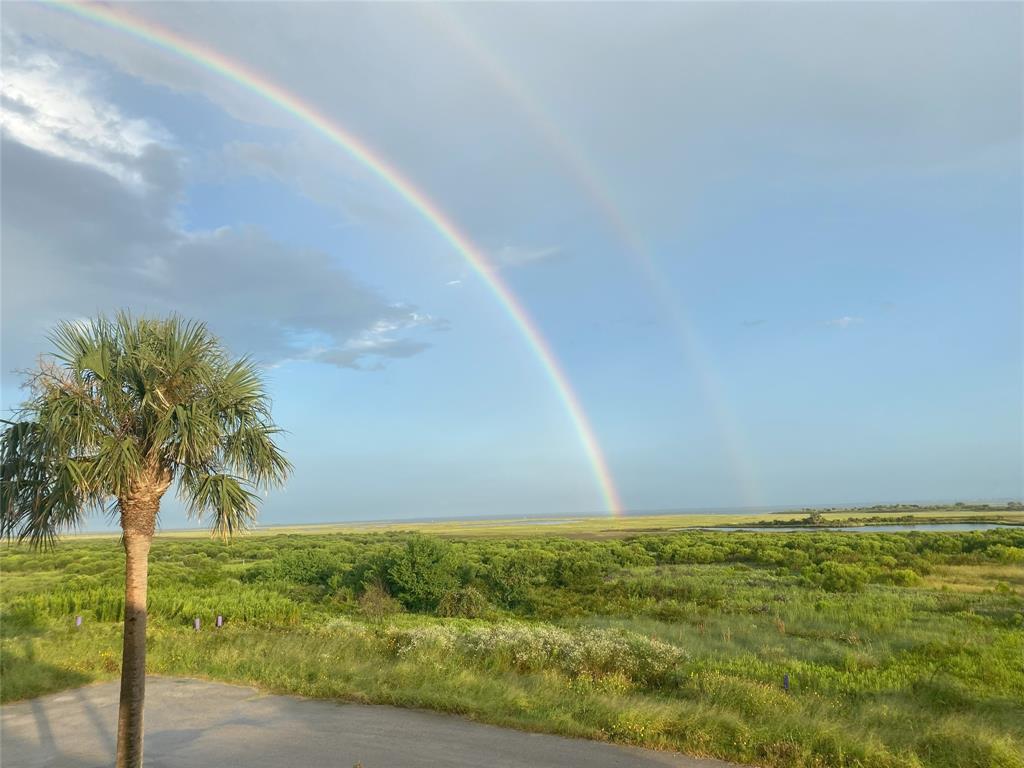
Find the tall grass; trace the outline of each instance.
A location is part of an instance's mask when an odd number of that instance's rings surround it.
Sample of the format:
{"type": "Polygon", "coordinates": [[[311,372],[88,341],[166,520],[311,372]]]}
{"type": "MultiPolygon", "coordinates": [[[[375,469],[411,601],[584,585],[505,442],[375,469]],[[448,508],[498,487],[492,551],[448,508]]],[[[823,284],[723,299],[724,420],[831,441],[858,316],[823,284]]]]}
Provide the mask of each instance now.
{"type": "MultiPolygon", "coordinates": [[[[293,600],[271,591],[237,583],[201,591],[185,591],[178,589],[156,587],[148,593],[147,609],[154,619],[176,620],[180,624],[191,624],[197,617],[203,622],[213,622],[217,616],[227,614],[229,621],[239,621],[258,626],[286,626],[298,624],[301,608],[293,600]]],[[[101,622],[116,622],[124,619],[124,588],[113,586],[77,587],[56,587],[46,593],[17,596],[5,609],[23,621],[38,621],[42,619],[65,619],[73,615],[101,622]]]]}

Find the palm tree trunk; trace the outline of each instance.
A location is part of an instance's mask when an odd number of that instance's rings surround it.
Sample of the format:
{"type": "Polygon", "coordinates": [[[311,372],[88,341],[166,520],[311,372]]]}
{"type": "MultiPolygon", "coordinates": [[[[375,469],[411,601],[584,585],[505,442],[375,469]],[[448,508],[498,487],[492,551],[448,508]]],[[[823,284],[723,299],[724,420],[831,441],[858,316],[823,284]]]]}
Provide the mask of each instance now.
{"type": "Polygon", "coordinates": [[[145,686],[148,558],[153,534],[151,526],[148,531],[125,525],[123,512],[124,540],[126,556],[125,611],[119,713],[117,737],[117,768],[141,768],[143,755],[143,714],[145,686]]]}

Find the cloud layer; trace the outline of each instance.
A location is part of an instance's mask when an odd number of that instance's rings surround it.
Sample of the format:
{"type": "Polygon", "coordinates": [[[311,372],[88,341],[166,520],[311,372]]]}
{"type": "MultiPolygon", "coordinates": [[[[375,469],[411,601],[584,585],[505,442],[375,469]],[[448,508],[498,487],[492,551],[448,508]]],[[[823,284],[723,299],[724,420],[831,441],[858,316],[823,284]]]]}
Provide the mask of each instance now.
{"type": "Polygon", "coordinates": [[[182,160],[165,130],[145,121],[129,119],[97,93],[85,69],[72,73],[51,55],[20,56],[5,53],[3,164],[3,369],[24,367],[43,346],[43,336],[55,320],[129,308],[140,312],[165,313],[172,311],[204,318],[238,353],[249,353],[270,364],[294,357],[354,368],[378,368],[388,359],[409,357],[431,346],[428,341],[409,335],[444,324],[414,307],[390,301],[356,280],[325,252],[282,244],[257,227],[226,227],[213,230],[192,230],[178,222],[177,205],[183,194],[182,160]]]}

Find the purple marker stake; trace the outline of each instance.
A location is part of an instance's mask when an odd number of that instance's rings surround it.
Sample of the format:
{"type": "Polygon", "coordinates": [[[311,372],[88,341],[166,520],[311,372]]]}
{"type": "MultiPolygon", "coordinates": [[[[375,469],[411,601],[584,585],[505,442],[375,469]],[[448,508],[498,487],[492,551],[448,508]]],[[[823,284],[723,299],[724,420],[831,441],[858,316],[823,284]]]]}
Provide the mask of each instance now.
{"type": "Polygon", "coordinates": [[[223,626],[223,617],[222,615],[218,615],[216,619],[216,627],[219,628],[223,626]]]}
{"type": "Polygon", "coordinates": [[[76,616],[75,621],[75,626],[77,627],[81,627],[83,622],[82,616],[76,616]]]}
{"type": "Polygon", "coordinates": [[[201,623],[199,618],[198,617],[194,619],[194,629],[197,633],[200,629],[201,623]]]}
{"type": "Polygon", "coordinates": [[[790,687],[789,678],[789,674],[784,674],[783,681],[783,690],[788,693],[790,687]]]}

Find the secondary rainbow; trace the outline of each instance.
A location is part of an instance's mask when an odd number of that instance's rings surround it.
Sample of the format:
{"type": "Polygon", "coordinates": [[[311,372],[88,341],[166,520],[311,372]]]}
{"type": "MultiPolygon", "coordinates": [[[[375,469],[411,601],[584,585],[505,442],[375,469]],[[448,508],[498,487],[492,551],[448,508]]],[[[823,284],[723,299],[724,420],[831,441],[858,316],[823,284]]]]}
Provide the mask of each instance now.
{"type": "Polygon", "coordinates": [[[229,57],[185,38],[170,30],[119,9],[95,4],[50,0],[50,4],[72,13],[79,17],[125,33],[206,68],[232,81],[290,114],[342,148],[371,171],[421,214],[456,250],[483,280],[518,327],[534,352],[564,405],[592,469],[604,504],[612,514],[619,515],[623,511],[622,503],[603,453],[580,401],[546,339],[528,313],[485,256],[439,207],[409,180],[361,140],[318,111],[306,101],[229,57]]]}
{"type": "Polygon", "coordinates": [[[704,399],[716,424],[722,444],[730,458],[734,475],[745,505],[755,507],[762,503],[757,480],[743,431],[725,396],[725,389],[683,304],[670,290],[671,283],[654,260],[637,228],[622,211],[609,184],[585,151],[583,143],[575,140],[555,119],[536,94],[497,53],[494,47],[481,40],[478,34],[462,21],[458,12],[445,3],[426,3],[419,7],[425,19],[472,58],[474,62],[520,109],[538,135],[542,138],[570,177],[601,214],[623,248],[639,267],[645,282],[675,335],[680,351],[695,375],[704,399]]]}

